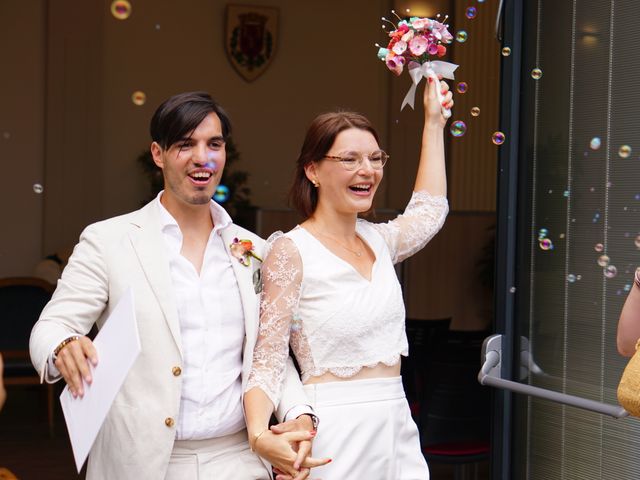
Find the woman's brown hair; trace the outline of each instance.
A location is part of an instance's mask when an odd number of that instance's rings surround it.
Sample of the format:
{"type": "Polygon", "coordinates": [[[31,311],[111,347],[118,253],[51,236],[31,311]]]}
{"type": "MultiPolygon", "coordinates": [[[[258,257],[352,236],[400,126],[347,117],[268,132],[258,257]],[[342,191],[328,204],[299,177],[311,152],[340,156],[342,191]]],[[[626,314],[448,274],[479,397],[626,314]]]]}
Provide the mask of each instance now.
{"type": "Polygon", "coordinates": [[[289,192],[289,202],[296,210],[306,218],[310,217],[316,209],[318,198],[317,190],[305,175],[305,167],[310,163],[322,160],[329,151],[339,133],[350,128],[360,129],[370,132],[379,144],[379,136],[370,121],[363,115],[359,113],[346,111],[340,111],[321,114],[315,118],[307,130],[305,138],[296,165],[293,183],[289,192]]]}

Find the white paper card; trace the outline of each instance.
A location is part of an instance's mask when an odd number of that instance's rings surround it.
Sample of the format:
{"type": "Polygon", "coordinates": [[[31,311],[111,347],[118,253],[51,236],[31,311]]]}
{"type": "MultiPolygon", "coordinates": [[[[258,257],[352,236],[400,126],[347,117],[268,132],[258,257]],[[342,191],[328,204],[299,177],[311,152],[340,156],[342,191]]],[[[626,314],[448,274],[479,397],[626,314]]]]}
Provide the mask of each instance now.
{"type": "Polygon", "coordinates": [[[63,390],[60,399],[78,472],[80,471],[85,461],[110,408],[130,369],[141,351],[141,347],[135,314],[133,292],[129,287],[95,338],[94,343],[98,357],[98,365],[92,369],[93,381],[91,385],[84,383],[84,397],[73,398],[67,385],[63,390]]]}

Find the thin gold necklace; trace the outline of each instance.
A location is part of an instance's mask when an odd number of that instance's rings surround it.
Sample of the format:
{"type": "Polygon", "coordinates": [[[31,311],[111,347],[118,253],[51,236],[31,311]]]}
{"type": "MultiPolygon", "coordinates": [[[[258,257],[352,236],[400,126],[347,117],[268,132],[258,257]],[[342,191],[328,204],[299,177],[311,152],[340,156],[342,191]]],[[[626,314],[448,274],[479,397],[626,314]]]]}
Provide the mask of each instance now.
{"type": "MultiPolygon", "coordinates": [[[[357,250],[357,251],[347,247],[343,244],[335,239],[327,235],[322,233],[315,229],[315,227],[311,227],[312,231],[318,235],[320,235],[326,238],[331,240],[346,250],[354,254],[358,257],[362,257],[362,252],[361,250],[357,250]]],[[[359,239],[359,238],[356,234],[356,238],[359,239]]]]}

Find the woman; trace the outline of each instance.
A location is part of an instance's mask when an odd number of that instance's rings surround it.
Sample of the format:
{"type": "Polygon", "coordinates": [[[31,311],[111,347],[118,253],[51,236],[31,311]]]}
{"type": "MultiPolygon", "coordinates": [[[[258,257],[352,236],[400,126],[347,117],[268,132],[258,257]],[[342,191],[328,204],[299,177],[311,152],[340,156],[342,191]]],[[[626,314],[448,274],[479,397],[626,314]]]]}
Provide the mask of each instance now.
{"type": "Polygon", "coordinates": [[[403,215],[386,224],[375,224],[357,218],[358,214],[370,210],[388,156],[380,149],[377,134],[367,119],[359,114],[344,112],[324,114],[315,119],[308,131],[297,164],[291,200],[307,219],[289,233],[272,236],[272,245],[262,267],[263,288],[260,335],[254,352],[254,363],[244,400],[250,443],[253,449],[268,458],[268,446],[274,435],[268,429],[269,418],[278,400],[290,343],[301,369],[305,391],[322,424],[313,445],[314,456],[331,457],[333,462],[317,470],[323,480],[359,479],[404,480],[429,478],[428,468],[421,452],[417,428],[411,417],[400,377],[400,356],[409,353],[404,326],[405,313],[401,290],[393,266],[421,249],[440,230],[447,213],[443,128],[446,122],[440,107],[452,108],[453,102],[446,83],[430,80],[424,95],[425,114],[420,161],[412,198],[403,215]],[[436,88],[441,88],[445,99],[441,106],[437,99],[436,88]]]}

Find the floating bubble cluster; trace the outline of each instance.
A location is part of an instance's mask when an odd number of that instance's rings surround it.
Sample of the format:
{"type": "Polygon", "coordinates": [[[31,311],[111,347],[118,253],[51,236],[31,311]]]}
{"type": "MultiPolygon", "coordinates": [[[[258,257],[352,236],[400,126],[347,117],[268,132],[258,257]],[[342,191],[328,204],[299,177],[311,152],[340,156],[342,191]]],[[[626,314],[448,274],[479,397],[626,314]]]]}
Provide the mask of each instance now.
{"type": "Polygon", "coordinates": [[[450,127],[450,133],[455,137],[459,137],[463,136],[466,132],[466,130],[467,126],[466,126],[465,122],[461,121],[462,120],[453,121],[450,127]]]}
{"type": "Polygon", "coordinates": [[[548,238],[547,237],[548,233],[548,229],[544,228],[541,228],[538,233],[538,237],[539,247],[544,251],[546,251],[553,250],[554,246],[552,240],[548,238]]]}

